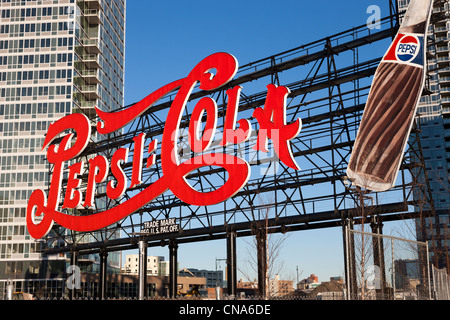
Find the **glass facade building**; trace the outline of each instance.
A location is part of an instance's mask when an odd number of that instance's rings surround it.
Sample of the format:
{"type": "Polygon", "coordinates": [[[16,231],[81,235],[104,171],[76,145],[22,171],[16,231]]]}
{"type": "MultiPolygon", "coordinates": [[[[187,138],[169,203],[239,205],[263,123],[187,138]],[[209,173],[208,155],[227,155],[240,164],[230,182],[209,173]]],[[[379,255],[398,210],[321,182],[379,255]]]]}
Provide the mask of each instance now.
{"type": "MultiPolygon", "coordinates": [[[[420,226],[425,229],[426,239],[429,243],[430,259],[438,268],[446,268],[450,273],[450,257],[449,253],[450,243],[450,222],[449,218],[450,210],[450,59],[449,34],[450,30],[449,11],[449,1],[434,1],[432,22],[429,29],[428,54],[428,70],[426,84],[429,94],[423,95],[417,110],[420,126],[420,137],[426,169],[432,196],[437,214],[437,218],[427,218],[424,226],[420,226]]],[[[403,12],[408,8],[409,0],[398,0],[399,12],[403,12]]]]}
{"type": "MultiPolygon", "coordinates": [[[[49,124],[66,115],[75,112],[82,112],[90,117],[95,114],[94,105],[106,111],[123,107],[124,99],[125,17],[125,0],[0,0],[0,222],[0,293],[3,300],[7,279],[13,282],[14,290],[34,293],[45,290],[52,296],[60,296],[64,291],[64,271],[69,261],[66,255],[46,257],[39,253],[41,243],[28,235],[25,215],[28,198],[34,190],[40,188],[46,190],[49,178],[49,166],[41,149],[46,131],[49,124]]],[[[108,255],[108,261],[113,269],[120,270],[120,252],[108,255]]],[[[94,272],[98,267],[98,256],[88,257],[87,270],[94,272]]]]}

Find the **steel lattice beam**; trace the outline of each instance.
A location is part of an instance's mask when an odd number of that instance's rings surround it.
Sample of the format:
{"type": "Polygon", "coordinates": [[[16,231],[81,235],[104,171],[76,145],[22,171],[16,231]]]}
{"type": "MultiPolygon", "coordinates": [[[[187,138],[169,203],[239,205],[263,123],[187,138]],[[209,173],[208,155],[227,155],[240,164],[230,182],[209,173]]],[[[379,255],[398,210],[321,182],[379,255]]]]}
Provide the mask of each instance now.
{"type": "MultiPolygon", "coordinates": [[[[359,48],[372,45],[394,36],[397,30],[394,15],[382,20],[383,30],[372,32],[364,25],[240,67],[236,77],[224,88],[210,92],[196,91],[191,95],[180,125],[181,132],[188,127],[193,104],[202,97],[209,96],[217,101],[219,119],[224,117],[226,106],[226,89],[239,85],[256,86],[256,93],[251,94],[243,89],[240,100],[238,117],[250,119],[253,128],[257,129],[257,121],[250,116],[254,108],[264,105],[266,92],[257,85],[262,82],[264,86],[268,84],[267,78],[291,89],[288,99],[287,118],[291,121],[301,117],[303,126],[299,136],[292,140],[293,153],[303,170],[295,171],[285,166],[272,154],[263,156],[252,149],[256,140],[257,130],[245,144],[225,148],[226,153],[245,156],[253,171],[247,185],[232,198],[220,204],[204,207],[193,207],[181,201],[168,191],[118,223],[98,231],[85,233],[74,233],[55,224],[47,239],[49,246],[44,252],[48,254],[69,251],[74,248],[85,254],[94,252],[106,247],[109,251],[120,250],[137,246],[135,233],[140,231],[142,222],[173,217],[180,223],[183,231],[176,235],[178,241],[199,241],[221,237],[231,229],[237,231],[240,236],[252,234],[253,225],[261,220],[261,212],[268,210],[273,232],[305,229],[340,225],[342,219],[350,216],[354,206],[353,193],[344,185],[346,167],[370,85],[370,81],[380,60],[379,56],[367,56],[367,60],[360,62],[357,53],[359,48]]],[[[106,140],[92,141],[79,158],[86,160],[97,154],[102,154],[109,158],[114,150],[123,147],[130,148],[130,157],[134,154],[132,138],[145,131],[147,139],[160,138],[164,129],[164,118],[174,96],[169,96],[158,104],[151,107],[139,118],[134,120],[123,132],[117,132],[106,140]]],[[[398,194],[400,203],[375,202],[379,214],[396,213],[388,218],[404,216],[410,203],[408,161],[407,157],[401,172],[404,182],[389,191],[398,194]]],[[[203,192],[207,192],[223,184],[226,179],[225,171],[216,167],[192,172],[187,179],[192,186],[203,192]]],[[[137,187],[127,189],[122,201],[126,201],[161,177],[161,166],[157,155],[155,166],[143,170],[143,183],[137,187]]],[[[108,208],[118,203],[107,200],[101,185],[95,198],[99,208],[108,208]]],[[[186,139],[180,134],[179,149],[182,159],[191,155],[186,139]]],[[[149,245],[162,242],[174,235],[147,237],[149,245]]],[[[127,176],[131,176],[131,162],[122,166],[127,176]]],[[[75,214],[91,214],[89,210],[78,210],[75,214]]],[[[219,120],[218,132],[223,127],[223,122],[219,120]]],[[[223,148],[216,143],[211,146],[217,149],[223,148]]],[[[85,182],[86,174],[80,176],[85,182]]],[[[92,119],[94,125],[98,119],[92,119]]]]}

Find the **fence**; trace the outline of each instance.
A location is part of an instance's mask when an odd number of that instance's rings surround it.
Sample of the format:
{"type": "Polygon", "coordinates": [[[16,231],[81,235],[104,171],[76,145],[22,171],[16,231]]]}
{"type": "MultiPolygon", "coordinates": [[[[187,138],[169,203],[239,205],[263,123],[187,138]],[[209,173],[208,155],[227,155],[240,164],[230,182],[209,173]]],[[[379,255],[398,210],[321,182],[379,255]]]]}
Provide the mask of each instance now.
{"type": "Polygon", "coordinates": [[[432,266],[433,296],[434,300],[450,300],[450,276],[447,274],[446,269],[438,269],[434,266],[432,266]]]}
{"type": "Polygon", "coordinates": [[[430,278],[428,246],[426,242],[420,242],[383,235],[347,229],[346,236],[347,241],[346,267],[349,280],[346,285],[346,291],[350,300],[415,300],[432,299],[430,278]]]}

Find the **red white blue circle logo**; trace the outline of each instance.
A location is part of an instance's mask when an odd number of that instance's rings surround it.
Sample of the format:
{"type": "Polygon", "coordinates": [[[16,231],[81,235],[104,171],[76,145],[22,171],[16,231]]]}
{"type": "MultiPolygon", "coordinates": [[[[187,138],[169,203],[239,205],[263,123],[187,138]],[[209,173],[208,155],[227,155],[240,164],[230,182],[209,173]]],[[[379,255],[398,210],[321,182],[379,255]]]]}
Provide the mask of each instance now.
{"type": "Polygon", "coordinates": [[[406,35],[402,38],[401,38],[397,45],[395,52],[396,57],[399,61],[406,62],[410,62],[412,61],[416,58],[420,51],[420,43],[419,39],[415,36],[411,35],[406,35]]]}

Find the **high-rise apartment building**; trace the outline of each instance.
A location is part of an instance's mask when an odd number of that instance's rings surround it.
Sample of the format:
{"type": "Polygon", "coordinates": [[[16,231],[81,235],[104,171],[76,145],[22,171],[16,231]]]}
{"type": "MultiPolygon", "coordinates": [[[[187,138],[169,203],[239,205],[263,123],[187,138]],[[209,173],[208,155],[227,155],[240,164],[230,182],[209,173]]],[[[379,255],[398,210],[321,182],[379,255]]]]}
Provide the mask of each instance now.
{"type": "MultiPolygon", "coordinates": [[[[432,196],[437,214],[437,218],[428,218],[424,226],[419,229],[424,230],[429,244],[430,256],[431,261],[439,268],[447,268],[450,272],[450,222],[449,218],[450,210],[450,55],[449,38],[450,34],[449,5],[448,0],[434,0],[433,13],[429,29],[428,52],[428,70],[426,82],[426,86],[430,94],[423,95],[417,110],[420,126],[420,139],[432,196]]],[[[404,12],[409,4],[409,0],[398,0],[399,12],[404,12]]]]}
{"type": "MultiPolygon", "coordinates": [[[[50,123],[72,112],[82,112],[91,118],[95,113],[94,106],[107,110],[114,110],[123,106],[124,98],[125,14],[125,0],[0,0],[0,219],[0,291],[2,300],[7,279],[13,282],[15,290],[34,293],[44,290],[51,296],[61,296],[66,288],[62,275],[68,262],[66,255],[46,257],[38,253],[40,243],[31,238],[27,231],[25,217],[27,202],[33,190],[40,188],[45,190],[49,180],[49,166],[41,149],[46,131],[50,123]]],[[[108,263],[120,270],[120,253],[108,255],[108,263]]],[[[97,256],[88,257],[88,268],[95,273],[97,256]]]]}

